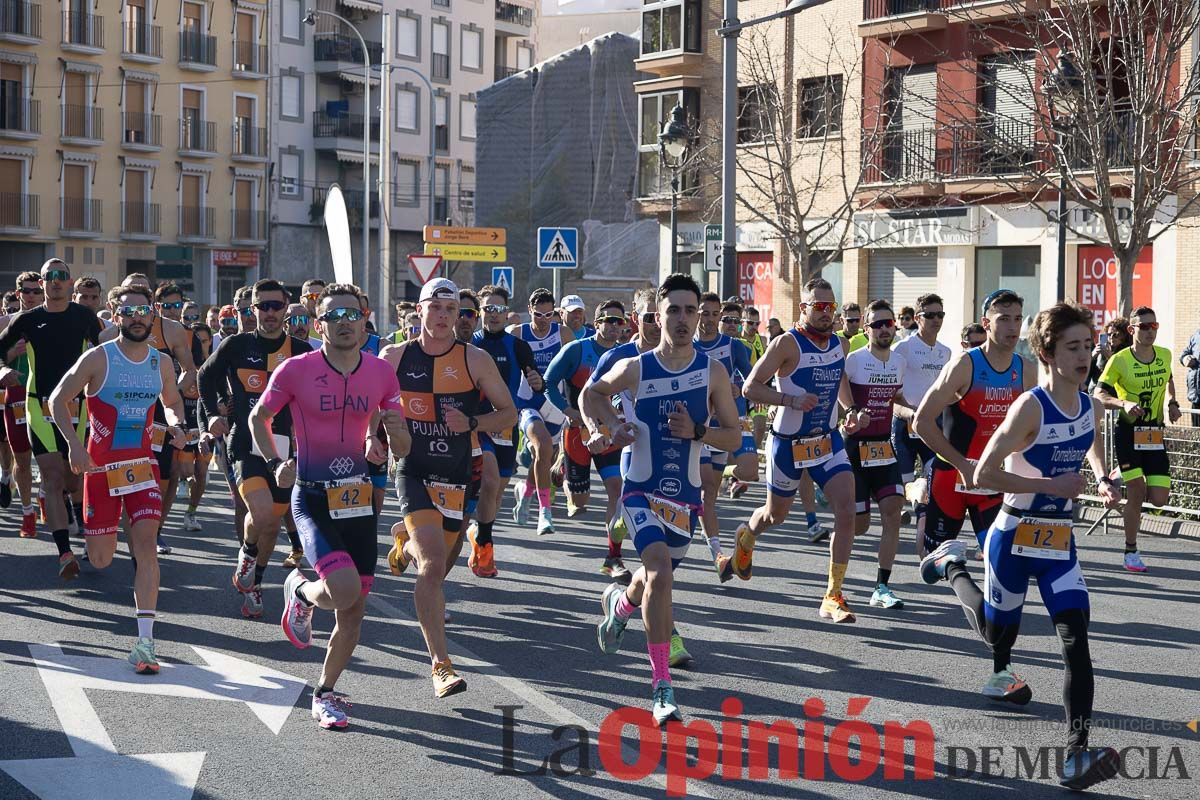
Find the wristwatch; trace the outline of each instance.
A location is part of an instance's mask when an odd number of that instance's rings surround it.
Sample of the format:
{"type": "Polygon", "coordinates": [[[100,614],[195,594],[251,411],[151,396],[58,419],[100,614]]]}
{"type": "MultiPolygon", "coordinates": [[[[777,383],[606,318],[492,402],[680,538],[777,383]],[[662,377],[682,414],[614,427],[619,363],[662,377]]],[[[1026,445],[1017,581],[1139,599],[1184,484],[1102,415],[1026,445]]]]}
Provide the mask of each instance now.
{"type": "Polygon", "coordinates": [[[478,426],[478,420],[475,416],[471,416],[468,418],[469,430],[474,432],[478,426]]]}
{"type": "Polygon", "coordinates": [[[708,431],[706,426],[702,424],[695,424],[694,429],[694,433],[692,439],[694,441],[701,441],[708,431]]]}
{"type": "Polygon", "coordinates": [[[1098,483],[1103,484],[1107,484],[1115,486],[1115,483],[1112,478],[1107,475],[1103,475],[1105,476],[1100,477],[1098,483]]]}
{"type": "Polygon", "coordinates": [[[276,457],[266,460],[266,466],[272,475],[276,472],[279,466],[283,463],[283,459],[276,457]]]}

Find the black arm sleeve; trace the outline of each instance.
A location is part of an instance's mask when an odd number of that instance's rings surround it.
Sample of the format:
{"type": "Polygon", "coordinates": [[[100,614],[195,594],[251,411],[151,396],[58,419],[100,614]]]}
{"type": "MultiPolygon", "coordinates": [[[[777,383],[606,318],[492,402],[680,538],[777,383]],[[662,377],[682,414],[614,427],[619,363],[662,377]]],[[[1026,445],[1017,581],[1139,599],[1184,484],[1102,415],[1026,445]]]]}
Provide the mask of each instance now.
{"type": "Polygon", "coordinates": [[[197,410],[204,415],[202,420],[203,428],[207,431],[210,415],[216,416],[221,393],[226,391],[226,379],[229,362],[229,354],[241,343],[232,338],[221,344],[199,368],[197,381],[200,395],[200,404],[197,410]]]}
{"type": "Polygon", "coordinates": [[[514,350],[518,366],[522,374],[525,374],[526,370],[531,367],[537,369],[535,358],[529,343],[518,337],[514,343],[514,350]]]}

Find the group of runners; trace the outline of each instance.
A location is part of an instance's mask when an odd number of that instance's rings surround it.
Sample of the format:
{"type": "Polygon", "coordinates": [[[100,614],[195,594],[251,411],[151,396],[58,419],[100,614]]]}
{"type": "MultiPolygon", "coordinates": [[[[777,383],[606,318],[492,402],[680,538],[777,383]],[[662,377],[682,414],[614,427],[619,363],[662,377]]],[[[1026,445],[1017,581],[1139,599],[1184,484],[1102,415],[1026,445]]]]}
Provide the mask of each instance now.
{"type": "Polygon", "coordinates": [[[1088,744],[1094,690],[1088,643],[1088,594],[1072,535],[1072,501],[1085,491],[1084,460],[1096,477],[1095,495],[1114,508],[1125,485],[1126,569],[1145,571],[1135,540],[1143,502],[1164,505],[1170,488],[1163,425],[1178,418],[1169,351],[1157,345],[1154,311],[1142,307],[1131,315],[1132,346],[1109,360],[1094,396],[1085,393],[1095,330],[1089,313],[1065,302],[1035,314],[1028,337],[1037,364],[1017,354],[1024,300],[1005,288],[988,295],[956,352],[938,341],[946,312],[934,293],[916,299],[916,330],[899,341],[897,314],[885,299],[841,309],[847,329],[834,330],[839,304],[826,280],[804,285],[797,325],[770,338],[759,335],[758,311],[702,290],[690,276],[675,274],[632,298],[603,300],[588,324],[580,298],[534,290],[521,323],[507,288],[462,289],[440,277],[423,285],[417,303],[396,309],[401,330],[386,340],[368,328],[369,299],[355,286],[308,280],[295,304],[283,285],[268,278],[237,292],[234,329],[220,310],[215,332],[177,286],[132,275],[109,291],[53,258],[37,273],[22,273],[0,326],[6,443],[0,450],[0,506],[8,506],[15,481],[22,508],[21,537],[36,537],[38,509],[58,551],[58,574],[67,581],[80,573],[70,534],[77,525],[93,569],[112,563],[119,530],[126,529],[134,564],[137,637],[128,659],[140,674],[159,671],[153,636],[163,525],[182,480],[190,487],[183,528],[194,532],[209,463],[214,462],[230,484],[239,545],[230,580],[247,619],[264,616],[264,584],[282,527],[291,541],[281,577],[283,634],[298,648],[311,646],[314,609],[333,611],[335,623],[312,699],[312,717],[324,728],[346,727],[348,703],[335,687],[357,644],[376,569],[377,526],[391,478],[401,507],[387,563],[393,574],[414,573],[413,596],[438,698],[466,690],[447,649],[444,583],[462,550],[480,579],[499,575],[494,530],[510,484],[514,525],[553,535],[553,494],[562,488],[570,518],[588,512],[593,465],[603,486],[606,551],[598,569],[609,577],[595,636],[603,653],[618,653],[629,619],[642,617],[651,669],[651,709],[658,724],[683,719],[670,671],[692,661],[672,614],[673,575],[699,525],[718,581],[752,580],[756,541],[786,520],[799,492],[811,542],[830,535],[814,516],[818,489],[833,515],[826,589],[815,608],[836,624],[856,621],[842,590],[855,537],[866,533],[875,507],[882,530],[871,607],[903,609],[891,582],[905,518],[915,520],[921,578],[948,582],[994,659],[983,695],[1024,706],[1033,690],[1013,669],[1011,657],[1029,579],[1035,578],[1063,644],[1068,732],[1063,784],[1080,789],[1117,774],[1117,753],[1088,744]],[[739,497],[761,479],[767,496],[723,545],[716,503],[723,493],[739,497]],[[1119,468],[1110,472],[1097,435],[1105,408],[1120,412],[1114,432],[1119,468]],[[977,585],[960,533],[969,516],[978,542],[985,586],[977,585]],[[623,560],[623,540],[630,537],[640,562],[633,570],[623,560]],[[32,459],[36,460],[41,493],[32,495],[32,459]]]}

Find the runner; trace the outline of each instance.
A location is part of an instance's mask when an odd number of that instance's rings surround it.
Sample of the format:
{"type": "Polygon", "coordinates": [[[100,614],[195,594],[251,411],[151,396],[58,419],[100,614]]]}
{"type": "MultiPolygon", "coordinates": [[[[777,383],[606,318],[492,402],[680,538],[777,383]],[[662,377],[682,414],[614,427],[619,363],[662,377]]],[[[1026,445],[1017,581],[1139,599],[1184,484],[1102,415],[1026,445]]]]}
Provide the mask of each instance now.
{"type": "Polygon", "coordinates": [[[288,335],[308,342],[315,349],[320,349],[322,342],[320,338],[310,335],[315,332],[314,318],[303,303],[293,303],[288,306],[286,323],[288,335]]]}
{"type": "Polygon", "coordinates": [[[917,333],[898,342],[892,350],[903,365],[903,396],[912,407],[898,406],[892,424],[891,434],[904,484],[912,482],[916,473],[915,467],[917,458],[923,466],[932,461],[933,453],[912,431],[912,409],[919,405],[952,355],[950,348],[936,340],[943,324],[945,315],[942,298],[930,292],[917,298],[917,333]]]}
{"type": "MultiPolygon", "coordinates": [[[[20,313],[11,319],[0,338],[0,356],[7,364],[13,347],[24,339],[29,365],[25,414],[34,457],[37,461],[44,501],[45,522],[50,529],[59,554],[59,575],[66,581],[78,576],[79,566],[70,548],[68,521],[64,493],[74,493],[81,481],[68,469],[66,442],[49,416],[48,397],[83,351],[97,344],[101,324],[92,311],[69,300],[72,284],[69,268],[61,259],[51,258],[42,265],[39,280],[45,299],[42,305],[20,313]]],[[[86,409],[77,405],[71,408],[81,437],[86,423],[86,409]]]]}
{"type": "Polygon", "coordinates": [[[842,306],[842,327],[837,331],[837,335],[843,339],[843,345],[847,354],[867,345],[867,337],[862,328],[862,311],[860,305],[854,301],[842,306]]]}
{"type": "Polygon", "coordinates": [[[134,561],[134,590],[138,637],[127,659],[139,674],[156,674],[159,670],[153,635],[160,579],[155,540],[162,512],[159,476],[151,448],[153,407],[159,399],[167,411],[171,447],[180,448],[185,444],[183,404],[175,383],[175,374],[168,360],[146,343],[155,311],[148,290],[123,285],[112,290],[107,298],[115,305],[119,337],[85,352],[66,373],[48,398],[55,425],[66,443],[71,471],[83,477],[85,509],[83,521],[88,559],[93,568],[104,569],[112,563],[123,511],[129,519],[129,548],[134,561]],[[81,441],[71,402],[86,391],[90,430],[86,445],[81,441]]]}
{"type": "MultiPolygon", "coordinates": [[[[200,501],[206,488],[209,463],[208,453],[200,448],[200,428],[198,412],[199,400],[198,382],[183,393],[184,412],[187,429],[187,446],[175,456],[185,468],[181,472],[190,475],[188,506],[184,516],[184,531],[194,532],[203,529],[196,516],[200,501]]],[[[189,329],[193,335],[196,359],[201,365],[211,355],[213,336],[211,329],[204,323],[192,322],[189,329]]],[[[184,321],[189,320],[188,306],[184,307],[184,321]]]]}
{"type": "MultiPolygon", "coordinates": [[[[313,606],[334,611],[335,623],[311,706],[313,719],[324,729],[348,727],[346,695],[333,691],[358,642],[368,594],[372,586],[377,558],[377,517],[371,505],[366,463],[387,460],[387,449],[375,434],[378,424],[384,425],[393,454],[405,456],[410,442],[399,411],[399,390],[394,373],[382,360],[360,351],[365,319],[361,314],[357,287],[335,283],[322,289],[317,318],[324,341],[321,351],[306,351],[275,366],[260,401],[249,415],[255,449],[266,456],[265,464],[275,485],[292,485],[290,503],[317,580],[307,580],[298,568],[291,571],[284,584],[284,609],[281,626],[290,643],[301,649],[312,644],[313,606]],[[276,419],[285,413],[295,421],[296,455],[284,461],[276,419]]],[[[260,309],[262,326],[276,329],[283,307],[276,312],[260,309]]],[[[286,294],[259,281],[260,297],[286,294]]]]}
{"type": "MultiPolygon", "coordinates": [[[[37,538],[37,502],[32,490],[32,469],[33,457],[26,416],[26,385],[29,379],[29,369],[25,342],[22,338],[8,354],[0,354],[9,366],[0,371],[0,381],[5,387],[4,429],[13,457],[12,473],[22,504],[22,524],[18,534],[23,538],[37,538]]],[[[18,308],[10,311],[6,306],[6,317],[0,320],[0,329],[6,329],[17,312],[34,310],[41,304],[44,294],[38,272],[27,271],[17,277],[18,308]]]]}
{"type": "Polygon", "coordinates": [[[987,339],[987,333],[984,327],[979,323],[971,323],[963,328],[960,338],[961,345],[964,350],[982,346],[987,339]]]}
{"type": "MultiPolygon", "coordinates": [[[[743,321],[741,333],[742,342],[749,348],[751,368],[764,355],[768,342],[766,338],[758,332],[761,326],[761,318],[760,311],[753,305],[746,307],[742,315],[743,321]]],[[[767,429],[767,416],[766,409],[756,404],[750,404],[749,408],[756,451],[762,448],[765,441],[767,429]]]]}
{"type": "Polygon", "coordinates": [[[221,308],[218,317],[219,331],[214,334],[214,350],[218,347],[223,339],[232,336],[238,332],[238,312],[235,306],[227,305],[221,308]]]}
{"type": "Polygon", "coordinates": [[[315,320],[319,301],[323,292],[326,287],[326,283],[322,280],[314,278],[307,280],[302,284],[300,297],[298,299],[300,303],[304,305],[310,317],[315,320]]]}
{"type": "Polygon", "coordinates": [[[573,336],[576,341],[595,335],[597,329],[586,322],[586,305],[580,296],[572,294],[563,297],[559,309],[561,322],[573,336]]]}
{"type": "MultiPolygon", "coordinates": [[[[234,588],[243,595],[242,615],[248,618],[259,618],[263,614],[262,579],[275,547],[279,528],[288,509],[289,487],[279,486],[274,469],[267,468],[267,453],[251,435],[249,415],[265,390],[272,373],[290,357],[311,352],[308,342],[285,335],[283,329],[284,312],[287,307],[287,295],[283,285],[272,279],[263,279],[253,285],[254,332],[240,333],[229,338],[213,353],[200,370],[200,390],[204,410],[218,409],[221,393],[228,393],[231,424],[223,417],[210,414],[204,429],[215,436],[230,435],[228,450],[237,491],[248,511],[242,542],[232,580],[234,588]]],[[[291,416],[278,407],[273,412],[274,452],[289,456],[293,430],[291,416]]]]}
{"type": "MultiPolygon", "coordinates": [[[[530,497],[536,495],[539,512],[537,531],[540,536],[554,532],[550,498],[551,487],[551,469],[555,455],[554,441],[567,418],[547,399],[540,409],[524,409],[520,412],[519,427],[527,446],[532,453],[532,460],[526,480],[514,483],[513,521],[522,528],[528,524],[528,508],[530,497]]],[[[560,349],[574,339],[569,329],[555,321],[554,296],[546,289],[537,289],[530,296],[528,303],[531,321],[508,330],[529,344],[539,371],[544,376],[551,362],[560,349]]]]}
{"type": "Polygon", "coordinates": [[[1088,644],[1089,599],[1072,529],[1072,502],[1086,487],[1080,470],[1085,457],[1099,481],[1099,494],[1110,509],[1119,504],[1119,495],[1108,473],[1096,431],[1102,420],[1101,405],[1082,391],[1089,374],[1093,327],[1083,308],[1061,303],[1038,313],[1030,329],[1030,345],[1045,369],[1040,385],[1016,399],[994,435],[990,436],[971,479],[972,483],[1004,491],[1003,508],[986,532],[985,592],[980,590],[965,568],[964,545],[954,539],[946,541],[922,560],[921,575],[928,584],[947,579],[961,602],[969,624],[992,650],[994,673],[982,690],[985,697],[1025,706],[1033,696],[1030,687],[1011,670],[1011,652],[1016,640],[1029,580],[1034,578],[1062,644],[1065,671],[1064,702],[1068,724],[1066,753],[1060,773],[1062,785],[1078,791],[1115,776],[1120,766],[1119,754],[1110,748],[1088,749],[1094,693],[1093,669],[1088,644]]]}
{"type": "Polygon", "coordinates": [[[913,427],[917,435],[934,453],[929,481],[929,499],[919,554],[929,553],[948,540],[956,539],[968,513],[981,547],[986,533],[1000,509],[1001,495],[990,489],[974,485],[975,464],[989,439],[993,436],[1016,398],[1036,383],[1037,369],[1015,353],[1022,322],[1023,299],[1012,290],[1000,289],[987,296],[982,304],[982,323],[987,331],[987,342],[980,347],[956,354],[943,370],[918,407],[913,427]]]}
{"type": "Polygon", "coordinates": [[[672,592],[674,570],[686,554],[701,505],[701,449],[704,444],[726,451],[737,449],[741,437],[730,379],[723,365],[696,349],[694,339],[701,315],[701,291],[689,275],[672,274],[657,291],[657,318],[663,332],[655,350],[622,360],[584,390],[582,404],[585,422],[591,431],[612,431],[611,435],[596,432],[588,444],[593,451],[629,446],[631,455],[623,473],[622,512],[642,561],[628,588],[614,581],[602,595],[603,619],[596,628],[601,652],[616,654],[630,617],[640,606],[652,671],[653,718],[660,726],[683,717],[673,692],[670,670],[670,640],[673,628],[672,592]],[[613,410],[613,398],[626,392],[624,423],[613,410]]]}
{"type": "Polygon", "coordinates": [[[72,301],[89,309],[94,313],[99,312],[104,304],[102,297],[102,287],[99,281],[92,275],[85,275],[76,279],[73,285],[72,301]]]}
{"type": "Polygon", "coordinates": [[[855,521],[855,483],[841,434],[837,429],[837,397],[845,367],[844,341],[833,333],[833,318],[837,305],[830,283],[817,277],[803,286],[800,326],[773,340],[749,376],[743,392],[750,401],[781,407],[772,425],[767,458],[767,482],[770,489],[766,502],[738,529],[733,564],[734,573],[744,580],[751,579],[753,550],[758,534],[785,521],[804,470],[823,489],[834,514],[827,589],[819,609],[820,616],[842,624],[856,621],[843,596],[842,585],[850,557],[855,521]],[[768,386],[774,378],[778,389],[768,386]]]}
{"type": "Polygon", "coordinates": [[[253,305],[253,286],[242,286],[235,292],[234,305],[237,311],[238,332],[245,333],[252,332],[256,329],[257,319],[253,305]]]}
{"type": "MultiPolygon", "coordinates": [[[[740,497],[750,488],[750,484],[759,481],[758,452],[754,437],[749,405],[742,395],[742,386],[755,360],[751,351],[751,345],[741,338],[744,311],[741,303],[728,301],[721,307],[720,333],[729,337],[735,344],[733,349],[738,350],[737,345],[744,347],[746,363],[731,374],[735,391],[735,401],[740,411],[743,430],[742,446],[726,460],[733,462],[723,468],[723,481],[719,490],[724,492],[727,481],[729,496],[734,499],[740,497]]],[[[728,571],[727,576],[732,578],[732,573],[728,571]]]]}
{"type": "Polygon", "coordinates": [[[1115,452],[1126,491],[1124,511],[1125,546],[1124,568],[1132,572],[1146,572],[1147,568],[1138,551],[1137,540],[1144,504],[1162,507],[1168,503],[1170,490],[1170,463],[1164,443],[1164,399],[1167,420],[1174,425],[1181,416],[1172,373],[1172,357],[1169,349],[1155,344],[1159,326],[1152,308],[1141,306],[1130,315],[1131,346],[1115,353],[1105,365],[1095,391],[1096,398],[1107,408],[1120,412],[1115,429],[1115,452]]]}
{"type": "Polygon", "coordinates": [[[181,323],[190,330],[194,330],[193,326],[203,323],[202,315],[200,307],[195,301],[190,300],[186,300],[182,310],[181,323]]]}
{"type": "Polygon", "coordinates": [[[466,683],[454,670],[446,646],[444,583],[447,552],[460,533],[472,458],[472,431],[503,432],[516,422],[516,411],[494,362],[484,351],[454,339],[454,322],[458,319],[459,297],[457,286],[443,278],[424,283],[420,295],[421,332],[417,338],[385,349],[384,357],[398,374],[408,431],[413,445],[398,469],[403,481],[401,509],[404,521],[392,527],[395,543],[388,557],[390,566],[401,573],[415,560],[419,572],[413,591],[418,619],[430,654],[435,695],[440,698],[465,690],[466,683]],[[495,410],[477,415],[482,395],[487,397],[495,410]]]}
{"type": "Polygon", "coordinates": [[[846,409],[845,438],[847,454],[854,472],[856,513],[855,536],[863,536],[870,526],[872,500],[878,505],[881,525],[876,584],[869,605],[890,609],[902,609],[905,603],[890,589],[889,582],[899,542],[903,496],[901,468],[891,441],[894,409],[905,408],[911,413],[911,405],[901,388],[907,377],[907,363],[891,350],[896,324],[892,308],[886,300],[875,300],[866,309],[868,347],[859,349],[847,356],[840,394],[842,404],[846,409]]]}

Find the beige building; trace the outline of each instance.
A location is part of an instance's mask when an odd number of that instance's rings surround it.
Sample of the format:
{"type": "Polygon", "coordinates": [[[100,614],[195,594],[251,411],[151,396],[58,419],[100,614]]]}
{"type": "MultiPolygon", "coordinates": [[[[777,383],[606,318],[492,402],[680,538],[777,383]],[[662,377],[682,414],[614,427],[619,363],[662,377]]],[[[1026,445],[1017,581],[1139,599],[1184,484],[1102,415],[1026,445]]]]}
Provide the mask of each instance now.
{"type": "Polygon", "coordinates": [[[50,255],[66,259],[75,274],[94,273],[107,287],[134,271],[177,282],[201,302],[228,301],[234,288],[255,278],[267,236],[267,97],[270,71],[266,43],[267,4],[246,0],[224,3],[187,0],[170,8],[147,0],[132,0],[102,8],[86,1],[57,4],[8,1],[0,15],[0,286],[10,286],[19,271],[36,268],[50,255]]]}

